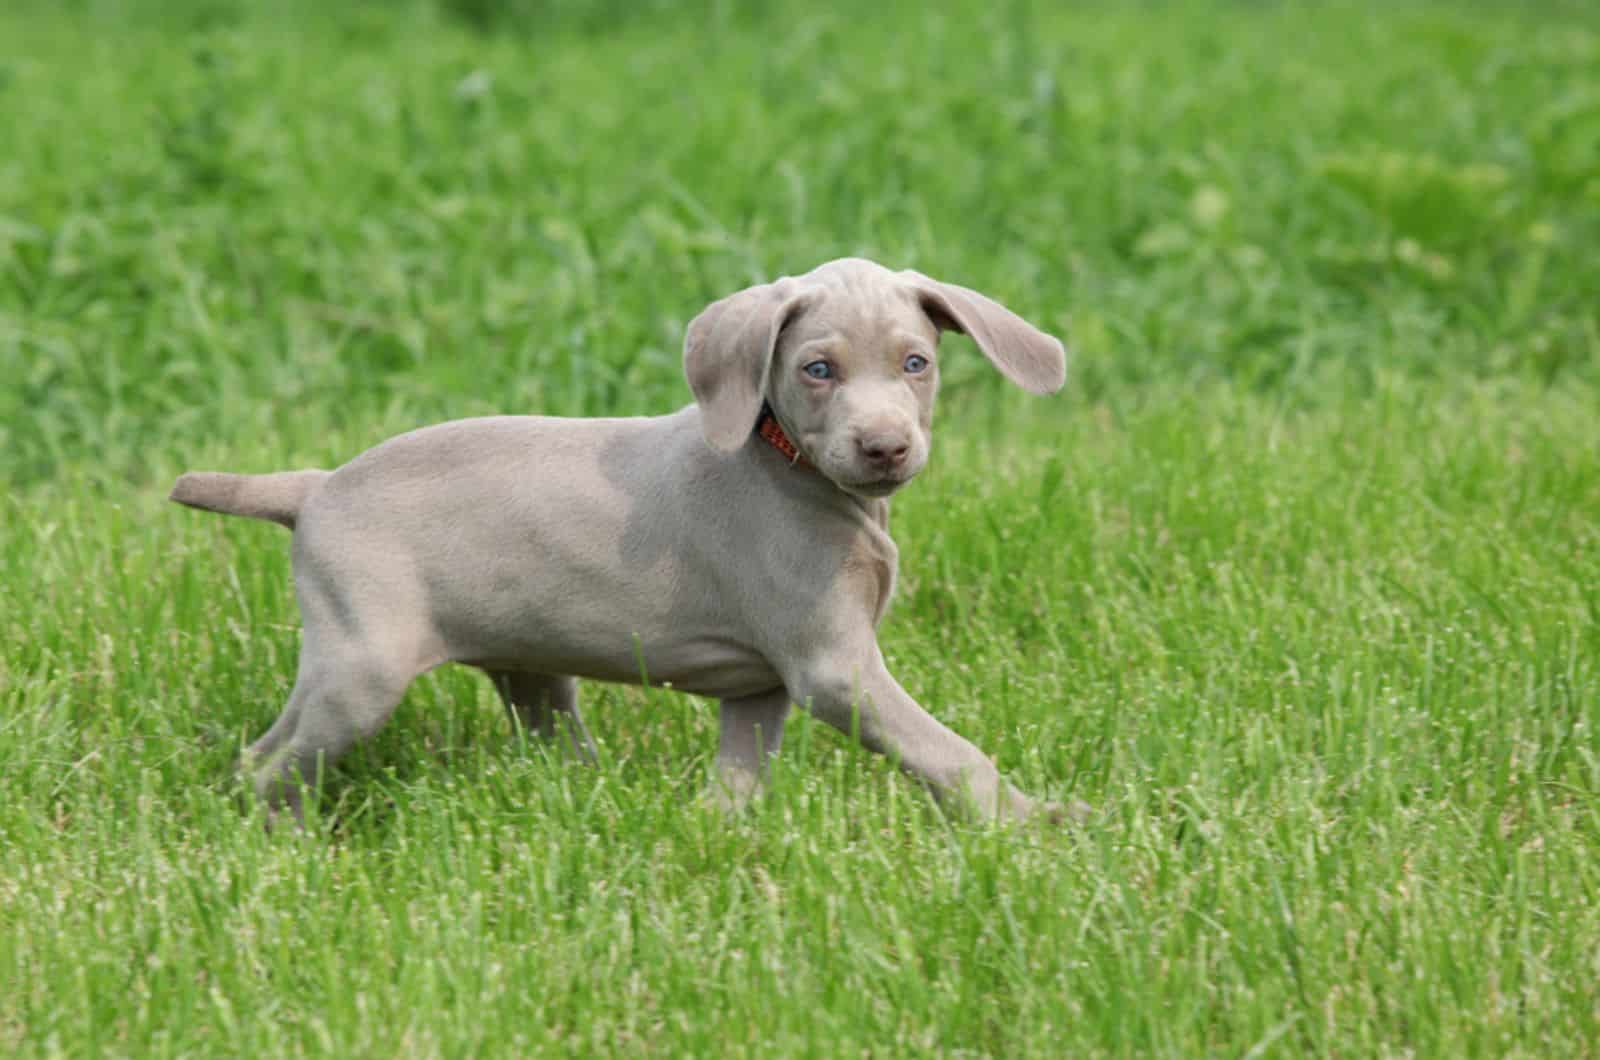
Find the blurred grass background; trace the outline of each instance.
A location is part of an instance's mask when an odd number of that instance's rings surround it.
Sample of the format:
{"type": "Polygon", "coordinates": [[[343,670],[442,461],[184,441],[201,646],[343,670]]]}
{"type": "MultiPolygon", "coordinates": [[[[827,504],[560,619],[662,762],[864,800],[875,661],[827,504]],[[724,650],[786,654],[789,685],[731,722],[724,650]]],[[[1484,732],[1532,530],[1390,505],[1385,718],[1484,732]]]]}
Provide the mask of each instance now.
{"type": "MultiPolygon", "coordinates": [[[[1383,373],[1594,379],[1600,232],[1593,21],[1559,9],[1215,5],[1192,10],[1008,3],[981,8],[453,2],[438,4],[140,4],[24,5],[7,16],[0,159],[0,374],[7,480],[32,484],[72,462],[120,475],[190,460],[197,442],[232,451],[270,434],[305,455],[325,429],[368,424],[374,440],[398,422],[493,410],[646,413],[686,399],[677,357],[684,320],[720,292],[846,253],[866,253],[995,292],[1073,339],[1075,394],[1086,401],[1149,380],[1219,380],[1310,402],[1383,373]]],[[[999,388],[976,367],[954,387],[999,388]]]]}

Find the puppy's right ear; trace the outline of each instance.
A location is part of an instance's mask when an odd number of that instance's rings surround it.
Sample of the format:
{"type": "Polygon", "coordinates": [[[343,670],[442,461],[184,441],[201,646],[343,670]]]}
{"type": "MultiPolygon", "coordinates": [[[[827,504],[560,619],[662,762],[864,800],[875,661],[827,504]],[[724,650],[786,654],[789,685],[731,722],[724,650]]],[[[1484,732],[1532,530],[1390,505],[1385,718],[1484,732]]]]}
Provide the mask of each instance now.
{"type": "Polygon", "coordinates": [[[784,278],[769,284],[754,286],[712,303],[689,323],[684,344],[684,371],[701,411],[705,438],[713,448],[730,453],[743,445],[753,431],[762,406],[770,366],[782,328],[802,309],[807,298],[793,278],[784,278]]]}

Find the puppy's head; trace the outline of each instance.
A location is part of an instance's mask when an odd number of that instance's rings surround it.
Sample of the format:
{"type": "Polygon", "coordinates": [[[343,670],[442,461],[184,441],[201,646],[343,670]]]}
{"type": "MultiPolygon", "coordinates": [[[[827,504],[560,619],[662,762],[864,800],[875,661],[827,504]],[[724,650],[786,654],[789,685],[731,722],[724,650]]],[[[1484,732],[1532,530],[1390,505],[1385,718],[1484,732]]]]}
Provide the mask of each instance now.
{"type": "Polygon", "coordinates": [[[701,409],[706,440],[717,450],[733,451],[749,441],[764,400],[806,459],[843,490],[864,497],[886,497],[919,473],[928,458],[932,409],[938,385],[938,336],[943,329],[967,333],[1003,375],[1032,392],[1053,392],[1064,382],[1065,360],[1063,345],[981,294],[909,271],[894,272],[863,259],[840,259],[800,277],[752,287],[710,305],[690,324],[685,343],[685,372],[701,409]]]}

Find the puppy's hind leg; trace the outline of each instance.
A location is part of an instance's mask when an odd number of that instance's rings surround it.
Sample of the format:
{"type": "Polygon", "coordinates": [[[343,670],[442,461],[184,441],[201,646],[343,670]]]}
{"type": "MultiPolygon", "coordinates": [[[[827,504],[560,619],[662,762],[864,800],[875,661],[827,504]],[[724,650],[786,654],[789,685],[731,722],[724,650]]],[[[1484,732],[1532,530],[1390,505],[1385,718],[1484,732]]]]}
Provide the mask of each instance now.
{"type": "Polygon", "coordinates": [[[255,794],[273,811],[288,807],[298,819],[303,818],[302,789],[319,787],[324,771],[358,741],[372,735],[388,720],[415,673],[414,668],[397,666],[374,654],[345,649],[331,652],[325,642],[303,654],[297,680],[284,713],[267,734],[247,751],[246,760],[255,794]]]}
{"type": "Polygon", "coordinates": [[[540,674],[501,670],[486,670],[510,715],[513,725],[548,740],[553,739],[563,730],[574,753],[591,766],[597,759],[596,749],[578,711],[576,679],[570,676],[540,674]]]}

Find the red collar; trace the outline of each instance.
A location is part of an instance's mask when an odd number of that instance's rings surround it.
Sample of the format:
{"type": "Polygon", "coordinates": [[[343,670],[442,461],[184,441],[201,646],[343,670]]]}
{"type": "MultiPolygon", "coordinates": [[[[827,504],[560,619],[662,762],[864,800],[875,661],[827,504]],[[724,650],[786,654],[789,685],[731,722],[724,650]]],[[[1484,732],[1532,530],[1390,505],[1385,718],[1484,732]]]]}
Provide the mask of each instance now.
{"type": "Polygon", "coordinates": [[[780,452],[789,460],[791,466],[804,466],[808,463],[793,442],[789,439],[769,407],[764,406],[756,427],[756,433],[780,452]]]}

